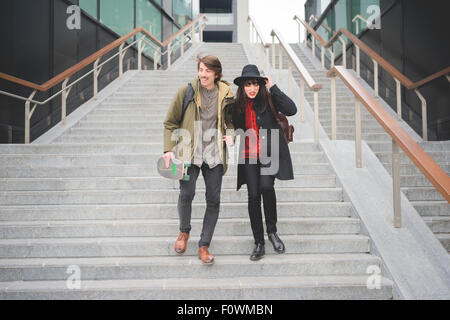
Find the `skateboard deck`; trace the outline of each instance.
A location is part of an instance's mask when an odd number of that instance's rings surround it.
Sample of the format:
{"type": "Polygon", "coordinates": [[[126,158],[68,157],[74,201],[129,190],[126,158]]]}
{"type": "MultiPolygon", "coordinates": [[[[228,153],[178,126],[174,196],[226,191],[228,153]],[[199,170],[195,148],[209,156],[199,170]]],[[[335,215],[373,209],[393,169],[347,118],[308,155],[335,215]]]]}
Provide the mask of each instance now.
{"type": "Polygon", "coordinates": [[[167,169],[165,163],[163,156],[158,159],[157,168],[158,172],[162,177],[173,180],[178,180],[189,181],[190,177],[187,174],[188,168],[192,165],[188,162],[183,162],[177,159],[170,159],[169,167],[167,169]]]}

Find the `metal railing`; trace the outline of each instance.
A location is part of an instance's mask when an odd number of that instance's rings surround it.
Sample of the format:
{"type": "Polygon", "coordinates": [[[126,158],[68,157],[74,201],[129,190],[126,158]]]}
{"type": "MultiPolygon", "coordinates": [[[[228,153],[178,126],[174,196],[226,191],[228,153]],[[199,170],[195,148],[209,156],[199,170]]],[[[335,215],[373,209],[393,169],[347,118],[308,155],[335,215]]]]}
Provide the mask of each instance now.
{"type": "Polygon", "coordinates": [[[61,106],[62,110],[61,123],[63,127],[66,122],[67,111],[66,113],[67,98],[73,86],[89,75],[93,74],[93,99],[98,99],[98,77],[104,65],[118,56],[119,70],[119,80],[123,75],[123,61],[126,51],[137,43],[138,59],[138,70],[142,70],[142,56],[147,44],[154,49],[154,69],[157,70],[163,56],[167,54],[167,69],[170,69],[172,62],[172,55],[175,49],[181,48],[181,58],[184,54],[185,44],[190,42],[195,43],[196,39],[195,35],[198,30],[200,43],[203,41],[203,31],[207,19],[205,15],[201,15],[182,28],[175,34],[165,41],[161,42],[150,33],[142,28],[138,28],[101,49],[87,58],[48,81],[42,85],[38,85],[0,72],[0,78],[33,89],[34,90],[28,98],[0,90],[0,94],[25,101],[25,144],[30,144],[30,120],[37,106],[44,105],[61,94],[62,102],[61,106]],[[32,100],[38,91],[46,92],[62,82],[62,89],[44,101],[32,100]],[[69,84],[70,77],[80,71],[94,62],[93,69],[69,84]],[[101,63],[100,62],[102,57],[113,50],[118,47],[119,48],[117,53],[101,63]],[[125,46],[128,40],[138,35],[139,33],[143,33],[142,37],[125,46]],[[161,49],[166,48],[164,52],[161,49]]]}
{"type": "Polygon", "coordinates": [[[289,96],[292,97],[293,91],[293,77],[292,72],[294,67],[300,75],[301,115],[301,121],[305,122],[305,85],[314,93],[314,137],[315,143],[318,143],[319,137],[319,111],[318,94],[322,87],[322,85],[317,83],[311,76],[300,60],[284,38],[275,28],[271,33],[272,39],[272,44],[265,43],[263,36],[254,19],[249,15],[248,20],[250,25],[251,43],[255,42],[258,43],[260,41],[263,47],[260,56],[262,56],[262,65],[269,66],[269,49],[271,46],[272,52],[272,68],[276,71],[276,57],[277,53],[275,41],[277,37],[279,44],[278,56],[279,62],[279,73],[280,79],[282,78],[283,62],[283,52],[288,56],[288,69],[289,75],[288,79],[289,87],[289,96]]]}
{"type": "MultiPolygon", "coordinates": [[[[336,76],[340,77],[346,86],[351,90],[355,97],[355,142],[356,168],[362,168],[361,121],[361,104],[363,104],[369,112],[392,138],[392,167],[393,189],[394,225],[398,229],[402,226],[401,209],[400,170],[400,147],[416,166],[442,195],[450,204],[450,178],[436,163],[401,127],[378,102],[358,81],[347,69],[342,66],[334,66],[326,75],[331,78],[331,86],[332,98],[336,99],[336,76]]],[[[336,119],[336,107],[332,108],[332,118],[336,119]]],[[[333,125],[336,129],[336,120],[333,125]]]]}
{"type": "MultiPolygon", "coordinates": [[[[396,84],[397,114],[398,120],[402,122],[402,84],[406,89],[414,91],[421,103],[422,115],[422,124],[423,140],[428,141],[427,105],[426,99],[420,93],[419,88],[428,83],[445,75],[449,80],[450,66],[418,82],[413,82],[394,67],[346,29],[342,28],[335,32],[331,39],[327,42],[307,23],[301,19],[297,15],[293,18],[299,25],[299,32],[301,32],[301,26],[304,26],[305,38],[304,46],[307,47],[307,39],[308,31],[312,36],[312,46],[313,56],[315,56],[315,46],[316,39],[320,43],[322,50],[322,66],[324,69],[324,48],[330,48],[338,39],[342,44],[342,59],[343,67],[346,68],[346,43],[340,35],[344,35],[352,42],[356,49],[356,72],[359,79],[360,77],[360,52],[361,50],[369,56],[373,63],[374,69],[374,86],[375,96],[379,98],[379,83],[378,70],[380,66],[388,73],[392,76],[396,84]]],[[[334,53],[331,58],[331,67],[334,67],[334,53]]]]}

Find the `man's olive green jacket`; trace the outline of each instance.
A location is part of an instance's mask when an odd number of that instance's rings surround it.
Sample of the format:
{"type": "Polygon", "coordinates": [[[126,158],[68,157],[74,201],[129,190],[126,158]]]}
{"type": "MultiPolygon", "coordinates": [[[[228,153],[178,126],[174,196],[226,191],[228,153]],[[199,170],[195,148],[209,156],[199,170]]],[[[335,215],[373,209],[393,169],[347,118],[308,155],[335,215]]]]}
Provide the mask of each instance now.
{"type": "MultiPolygon", "coordinates": [[[[200,82],[197,76],[191,83],[194,90],[194,97],[188,106],[183,119],[181,121],[184,98],[187,90],[187,85],[180,88],[177,93],[172,102],[164,122],[164,153],[171,151],[175,152],[175,157],[183,161],[188,161],[192,163],[196,146],[202,141],[196,141],[195,137],[199,137],[199,135],[194,135],[194,125],[197,120],[200,125],[200,118],[201,98],[199,89],[200,87],[200,82]],[[183,152],[183,149],[191,152],[183,152]]],[[[232,122],[232,110],[235,101],[231,86],[228,82],[222,80],[217,83],[219,92],[218,95],[218,129],[217,139],[219,154],[224,168],[223,175],[227,170],[227,153],[226,144],[223,140],[223,136],[226,134],[225,123],[229,134],[227,135],[234,135],[234,128],[232,122]]],[[[201,129],[201,124],[197,129],[201,129]]]]}

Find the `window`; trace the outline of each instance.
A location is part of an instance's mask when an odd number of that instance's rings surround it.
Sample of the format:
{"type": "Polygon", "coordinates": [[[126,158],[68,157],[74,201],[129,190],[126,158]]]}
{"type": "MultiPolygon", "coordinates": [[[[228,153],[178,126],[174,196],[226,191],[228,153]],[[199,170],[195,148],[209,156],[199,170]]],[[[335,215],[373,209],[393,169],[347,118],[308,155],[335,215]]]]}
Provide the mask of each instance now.
{"type": "Polygon", "coordinates": [[[200,0],[200,13],[232,13],[232,0],[200,0]]]}
{"type": "Polygon", "coordinates": [[[134,0],[100,0],[100,22],[104,24],[118,34],[122,36],[128,33],[134,29],[134,0]]]}
{"type": "Polygon", "coordinates": [[[136,0],[136,27],[143,27],[154,35],[157,39],[161,40],[162,35],[161,34],[162,17],[161,13],[150,1],[146,0],[136,0]]]}
{"type": "Polygon", "coordinates": [[[79,7],[91,16],[96,19],[98,18],[97,11],[97,0],[79,0],[79,7]]]}
{"type": "Polygon", "coordinates": [[[183,26],[192,21],[192,0],[173,0],[173,16],[176,22],[179,24],[183,26]]]}

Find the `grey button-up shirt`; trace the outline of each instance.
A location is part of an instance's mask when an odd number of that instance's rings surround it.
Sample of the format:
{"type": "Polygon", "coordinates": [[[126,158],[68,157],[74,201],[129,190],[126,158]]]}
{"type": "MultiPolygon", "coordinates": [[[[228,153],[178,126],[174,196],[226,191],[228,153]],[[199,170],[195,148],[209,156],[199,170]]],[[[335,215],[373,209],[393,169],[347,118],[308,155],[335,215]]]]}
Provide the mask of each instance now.
{"type": "Polygon", "coordinates": [[[211,169],[222,163],[218,148],[217,134],[218,114],[218,88],[216,85],[214,89],[208,90],[200,86],[201,108],[200,107],[201,130],[199,130],[197,139],[198,142],[195,151],[193,164],[199,167],[201,167],[204,161],[211,169]]]}

